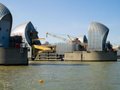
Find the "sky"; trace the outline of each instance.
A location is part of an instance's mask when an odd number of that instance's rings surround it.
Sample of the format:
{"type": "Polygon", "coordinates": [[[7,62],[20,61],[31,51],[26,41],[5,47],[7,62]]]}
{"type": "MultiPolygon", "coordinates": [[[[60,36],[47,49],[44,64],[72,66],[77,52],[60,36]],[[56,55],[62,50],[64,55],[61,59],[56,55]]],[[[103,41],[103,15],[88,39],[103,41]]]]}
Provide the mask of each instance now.
{"type": "MultiPolygon", "coordinates": [[[[94,21],[102,23],[107,26],[110,30],[108,36],[108,40],[111,41],[112,44],[120,44],[120,0],[0,0],[1,3],[5,5],[9,9],[12,14],[13,18],[13,23],[12,28],[14,28],[18,25],[25,22],[29,21],[33,22],[32,23],[39,33],[39,37],[44,38],[45,38],[47,32],[57,35],[62,36],[70,35],[75,37],[83,35],[86,35],[88,38],[88,28],[90,23],[94,21]]],[[[48,40],[51,44],[52,43],[60,40],[58,39],[56,39],[49,36],[46,40],[47,42],[48,40]]]]}

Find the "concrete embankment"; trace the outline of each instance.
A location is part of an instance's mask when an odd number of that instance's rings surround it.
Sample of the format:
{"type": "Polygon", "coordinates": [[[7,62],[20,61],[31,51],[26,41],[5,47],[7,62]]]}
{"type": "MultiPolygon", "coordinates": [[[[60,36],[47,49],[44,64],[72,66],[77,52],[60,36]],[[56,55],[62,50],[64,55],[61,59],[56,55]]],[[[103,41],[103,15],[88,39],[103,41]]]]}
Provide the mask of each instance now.
{"type": "Polygon", "coordinates": [[[112,52],[98,51],[79,51],[75,52],[65,53],[65,55],[64,60],[67,61],[71,60],[72,61],[76,60],[81,61],[117,61],[117,52],[112,52]]]}

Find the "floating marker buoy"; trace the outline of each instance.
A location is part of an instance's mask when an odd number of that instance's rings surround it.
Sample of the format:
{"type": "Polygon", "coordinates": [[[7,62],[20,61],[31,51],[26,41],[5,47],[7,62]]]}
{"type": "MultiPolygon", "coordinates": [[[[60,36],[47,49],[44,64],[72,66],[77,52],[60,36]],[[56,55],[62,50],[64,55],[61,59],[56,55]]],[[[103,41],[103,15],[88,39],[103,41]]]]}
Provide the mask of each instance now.
{"type": "Polygon", "coordinates": [[[39,80],[39,83],[44,83],[44,80],[39,80]]]}

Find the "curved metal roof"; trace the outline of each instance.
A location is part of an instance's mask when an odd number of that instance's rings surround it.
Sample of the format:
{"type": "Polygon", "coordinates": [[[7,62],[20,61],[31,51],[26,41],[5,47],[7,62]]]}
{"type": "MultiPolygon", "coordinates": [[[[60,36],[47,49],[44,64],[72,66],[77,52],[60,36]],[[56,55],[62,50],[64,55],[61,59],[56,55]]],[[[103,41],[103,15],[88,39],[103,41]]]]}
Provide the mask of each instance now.
{"type": "MultiPolygon", "coordinates": [[[[30,45],[32,44],[32,43],[31,39],[35,39],[39,37],[37,36],[39,35],[35,34],[33,38],[32,36],[31,38],[30,33],[34,32],[33,33],[37,33],[37,32],[34,27],[32,23],[29,21],[30,22],[26,22],[22,24],[21,24],[14,28],[11,32],[11,36],[17,36],[15,35],[19,36],[23,36],[22,37],[25,41],[26,42],[30,45]]],[[[36,40],[36,42],[40,44],[40,42],[37,42],[36,40]]]]}
{"type": "Polygon", "coordinates": [[[1,18],[6,15],[9,14],[11,14],[7,7],[5,6],[1,3],[0,4],[0,18],[1,18]]]}
{"type": "Polygon", "coordinates": [[[88,49],[97,51],[101,51],[105,49],[105,46],[107,37],[109,30],[106,26],[100,23],[96,22],[92,22],[90,25],[88,33],[88,49]]]}
{"type": "Polygon", "coordinates": [[[0,3],[0,46],[3,47],[9,47],[9,42],[11,30],[12,24],[12,16],[10,12],[7,7],[0,3]]]}
{"type": "Polygon", "coordinates": [[[96,22],[92,22],[90,25],[89,29],[90,33],[92,31],[99,31],[101,34],[105,34],[103,33],[110,30],[104,25],[100,23],[96,22]]]}
{"type": "Polygon", "coordinates": [[[25,32],[27,32],[26,29],[27,31],[29,27],[29,30],[35,30],[33,24],[29,21],[30,22],[26,22],[19,25],[14,28],[11,32],[11,36],[20,35],[21,36],[25,35],[25,32]]]}

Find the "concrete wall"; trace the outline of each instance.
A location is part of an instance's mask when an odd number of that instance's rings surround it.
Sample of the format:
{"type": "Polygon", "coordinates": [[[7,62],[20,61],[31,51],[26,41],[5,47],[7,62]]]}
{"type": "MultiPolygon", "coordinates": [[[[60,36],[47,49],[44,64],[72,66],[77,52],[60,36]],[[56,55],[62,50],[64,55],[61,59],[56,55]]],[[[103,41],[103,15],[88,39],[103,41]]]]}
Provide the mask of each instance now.
{"type": "Polygon", "coordinates": [[[111,52],[97,51],[93,51],[89,52],[85,51],[81,51],[77,52],[65,53],[64,61],[65,60],[70,60],[75,61],[73,60],[84,61],[117,61],[117,52],[111,52]]]}
{"type": "Polygon", "coordinates": [[[76,52],[66,53],[65,52],[64,59],[65,60],[77,61],[81,61],[82,60],[81,57],[82,53],[81,55],[82,52],[80,52],[74,51],[76,52]]]}
{"type": "Polygon", "coordinates": [[[3,65],[27,65],[28,64],[27,53],[27,48],[0,48],[0,64],[3,65]]]}
{"type": "Polygon", "coordinates": [[[96,52],[94,51],[90,52],[83,52],[83,60],[84,60],[88,61],[86,60],[91,61],[93,60],[94,62],[95,60],[102,61],[115,61],[116,60],[117,62],[117,52],[111,52],[97,51],[96,52]]]}

